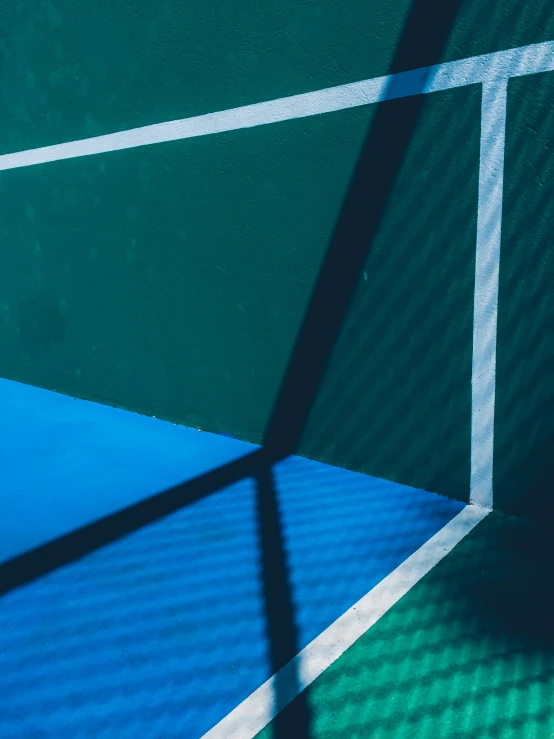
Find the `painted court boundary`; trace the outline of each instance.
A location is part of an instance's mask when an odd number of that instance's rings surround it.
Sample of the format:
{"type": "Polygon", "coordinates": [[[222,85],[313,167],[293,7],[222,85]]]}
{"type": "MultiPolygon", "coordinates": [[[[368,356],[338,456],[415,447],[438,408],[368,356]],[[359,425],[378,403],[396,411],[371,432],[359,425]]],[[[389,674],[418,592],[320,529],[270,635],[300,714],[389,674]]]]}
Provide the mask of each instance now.
{"type": "Polygon", "coordinates": [[[313,682],[334,662],[361,637],[488,515],[489,510],[478,506],[468,505],[446,525],[301,651],[277,673],[269,679],[215,726],[204,735],[201,739],[252,739],[298,695],[313,682]]]}

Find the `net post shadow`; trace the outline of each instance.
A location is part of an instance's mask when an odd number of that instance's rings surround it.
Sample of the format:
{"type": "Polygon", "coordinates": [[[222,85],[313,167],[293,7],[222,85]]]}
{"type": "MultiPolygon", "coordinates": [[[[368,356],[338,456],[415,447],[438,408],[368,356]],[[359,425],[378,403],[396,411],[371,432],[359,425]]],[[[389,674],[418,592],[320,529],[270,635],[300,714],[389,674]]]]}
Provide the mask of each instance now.
{"type": "MultiPolygon", "coordinates": [[[[256,477],[256,503],[258,522],[259,544],[266,627],[272,676],[276,674],[299,653],[300,647],[286,549],[275,481],[271,465],[260,467],[256,477]]],[[[275,681],[275,691],[274,702],[277,707],[285,706],[289,696],[299,696],[287,709],[277,714],[274,726],[276,739],[295,736],[299,739],[309,739],[311,718],[305,692],[301,692],[297,670],[287,670],[286,682],[278,676],[275,681]]]]}

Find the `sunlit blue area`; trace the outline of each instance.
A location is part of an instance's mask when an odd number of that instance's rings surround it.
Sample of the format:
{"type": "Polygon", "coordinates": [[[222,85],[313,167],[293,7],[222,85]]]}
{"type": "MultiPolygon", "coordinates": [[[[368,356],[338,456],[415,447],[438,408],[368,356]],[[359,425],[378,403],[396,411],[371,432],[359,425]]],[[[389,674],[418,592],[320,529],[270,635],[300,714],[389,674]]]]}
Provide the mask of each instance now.
{"type": "Polygon", "coordinates": [[[0,559],[5,559],[131,504],[253,451],[253,445],[223,436],[211,434],[103,405],[84,401],[0,378],[0,473],[1,477],[0,524],[0,559]]]}
{"type": "MultiPolygon", "coordinates": [[[[249,478],[215,492],[173,514],[0,598],[0,737],[37,738],[118,737],[200,737],[271,675],[256,486],[249,478]]],[[[0,382],[2,448],[0,473],[2,514],[0,548],[4,559],[251,451],[254,446],[13,383],[0,382]]],[[[463,504],[399,485],[295,457],[273,466],[299,647],[308,643],[462,509],[463,504]]]]}

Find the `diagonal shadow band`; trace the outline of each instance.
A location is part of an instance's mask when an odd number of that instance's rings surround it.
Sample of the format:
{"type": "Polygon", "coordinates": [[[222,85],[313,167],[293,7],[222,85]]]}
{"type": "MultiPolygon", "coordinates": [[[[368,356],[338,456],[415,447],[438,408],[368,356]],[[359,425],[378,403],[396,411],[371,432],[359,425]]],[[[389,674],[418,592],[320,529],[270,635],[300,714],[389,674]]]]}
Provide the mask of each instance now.
{"type": "MultiPolygon", "coordinates": [[[[370,126],[302,324],[265,433],[264,447],[282,454],[292,454],[297,451],[312,408],[316,400],[328,364],[348,312],[358,280],[374,241],[377,236],[393,190],[421,114],[423,94],[380,103],[370,126]]],[[[390,69],[392,73],[439,62],[462,0],[414,0],[390,69]]],[[[422,93],[427,80],[423,76],[420,82],[422,93]]],[[[397,84],[394,77],[390,86],[397,84]]]]}
{"type": "Polygon", "coordinates": [[[245,478],[257,476],[258,471],[279,460],[276,456],[268,454],[266,450],[260,449],[199,476],[94,521],[0,564],[0,596],[14,589],[27,584],[61,567],[72,563],[148,525],[156,522],[211,494],[245,478]]]}
{"type": "MultiPolygon", "coordinates": [[[[280,512],[277,488],[272,467],[268,465],[260,468],[256,476],[258,533],[266,630],[272,675],[277,675],[286,664],[291,662],[300,650],[299,636],[288,559],[285,542],[285,533],[280,512]]],[[[275,705],[287,705],[287,695],[300,695],[292,710],[277,714],[275,726],[275,739],[295,737],[299,739],[310,739],[311,715],[305,693],[301,691],[297,672],[293,669],[287,672],[289,680],[285,685],[279,678],[275,685],[275,705]]]]}

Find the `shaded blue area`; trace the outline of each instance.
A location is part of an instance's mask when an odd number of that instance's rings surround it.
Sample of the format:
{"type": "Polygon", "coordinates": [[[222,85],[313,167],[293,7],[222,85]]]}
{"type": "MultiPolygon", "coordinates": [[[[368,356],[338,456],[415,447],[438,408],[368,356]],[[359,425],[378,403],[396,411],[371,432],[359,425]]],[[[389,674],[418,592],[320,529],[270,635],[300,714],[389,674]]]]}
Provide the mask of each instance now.
{"type": "MultiPolygon", "coordinates": [[[[118,737],[199,737],[270,676],[255,486],[251,480],[244,480],[192,504],[182,510],[0,599],[0,737],[118,737]]],[[[251,445],[18,385],[0,382],[0,397],[8,409],[2,420],[2,466],[0,470],[2,517],[12,522],[2,549],[4,557],[36,544],[252,450],[251,445]]],[[[300,648],[310,641],[462,509],[463,504],[403,486],[295,457],[274,466],[300,648]]]]}
{"type": "Polygon", "coordinates": [[[402,485],[297,457],[292,457],[275,466],[275,477],[278,490],[294,601],[297,609],[297,624],[302,648],[423,544],[463,508],[466,504],[402,485]]]}

